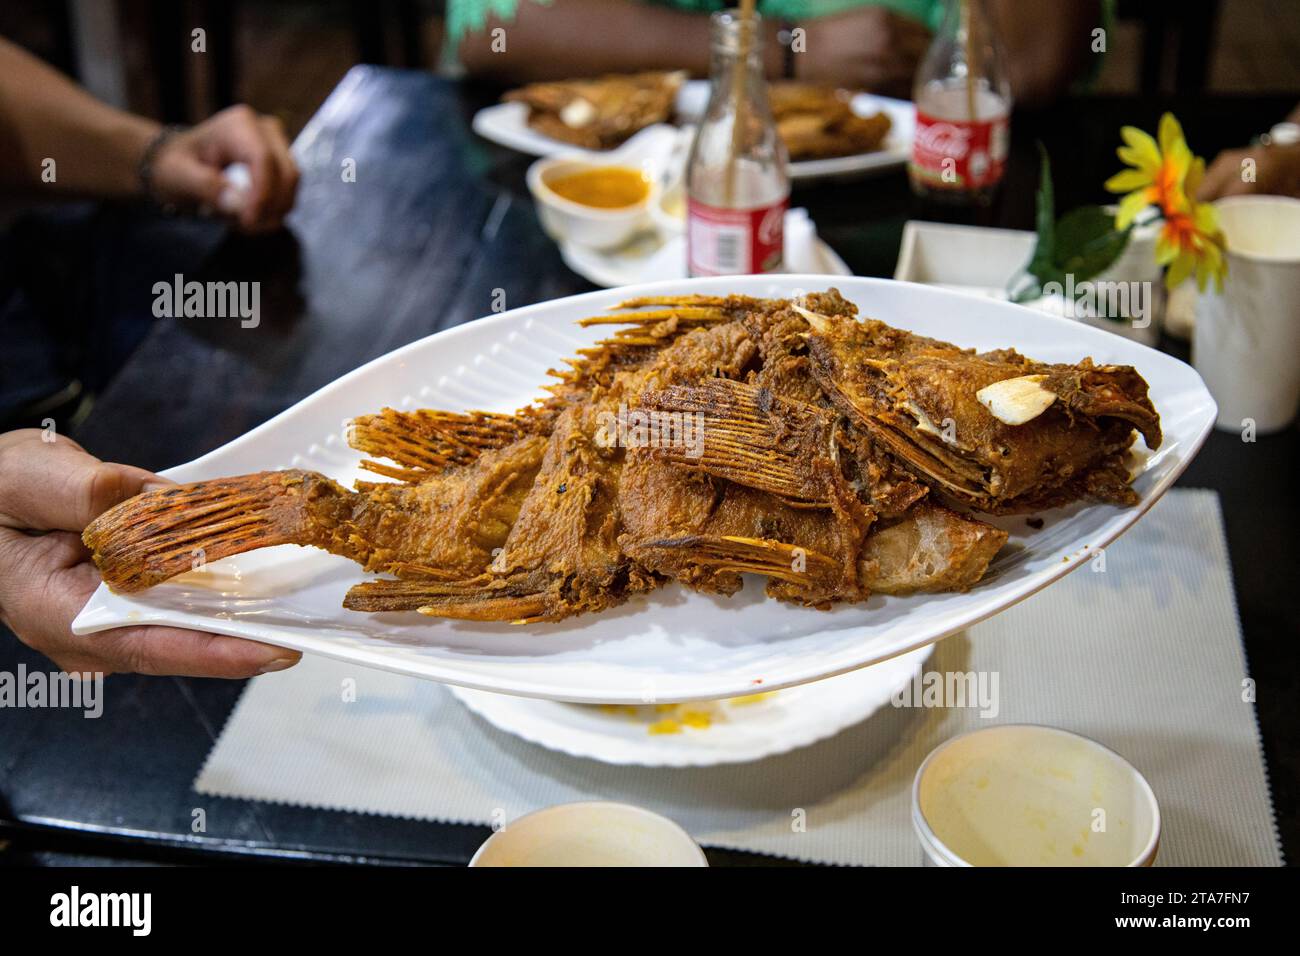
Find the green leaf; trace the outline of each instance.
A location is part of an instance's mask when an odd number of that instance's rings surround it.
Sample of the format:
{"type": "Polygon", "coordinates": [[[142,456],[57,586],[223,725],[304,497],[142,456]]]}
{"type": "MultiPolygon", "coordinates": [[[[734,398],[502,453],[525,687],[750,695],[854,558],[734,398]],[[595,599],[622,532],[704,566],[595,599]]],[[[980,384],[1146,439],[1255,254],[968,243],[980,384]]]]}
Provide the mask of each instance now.
{"type": "Polygon", "coordinates": [[[1055,225],[1056,257],[1055,267],[1062,274],[1073,274],[1076,284],[1089,280],[1101,273],[1116,261],[1126,246],[1132,229],[1116,230],[1114,216],[1095,206],[1085,206],[1074,210],[1062,217],[1055,225]]]}
{"type": "Polygon", "coordinates": [[[1036,198],[1036,221],[1037,239],[1033,253],[1023,272],[1014,279],[1008,291],[1011,301],[1024,302],[1037,298],[1047,284],[1056,283],[1065,288],[1067,275],[1072,275],[1076,286],[1098,275],[1115,262],[1126,247],[1132,229],[1116,230],[1114,217],[1097,206],[1081,207],[1056,220],[1054,193],[1049,157],[1041,141],[1038,145],[1041,161],[1040,183],[1036,198]]]}

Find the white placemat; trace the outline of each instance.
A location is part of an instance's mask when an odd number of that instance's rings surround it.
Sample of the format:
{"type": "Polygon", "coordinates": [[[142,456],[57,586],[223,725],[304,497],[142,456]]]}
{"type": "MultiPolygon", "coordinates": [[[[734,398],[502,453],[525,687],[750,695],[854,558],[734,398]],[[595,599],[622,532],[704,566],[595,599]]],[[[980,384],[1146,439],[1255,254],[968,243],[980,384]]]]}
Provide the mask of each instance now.
{"type": "Polygon", "coordinates": [[[250,682],[194,785],[206,794],[442,821],[493,824],[554,803],[606,798],[640,804],[676,819],[702,843],[834,864],[918,865],[921,857],[909,820],[909,787],[918,764],[935,745],[961,732],[996,722],[1034,722],[1060,726],[1095,738],[1128,758],[1147,776],[1160,802],[1164,826],[1158,865],[1279,865],[1281,857],[1253,705],[1242,697],[1246,671],[1217,496],[1211,491],[1175,490],[1104,555],[1104,571],[1086,567],[1004,614],[940,644],[926,670],[983,673],[989,690],[996,673],[998,713],[985,719],[976,708],[886,707],[864,723],[804,750],[750,764],[698,769],[616,767],[560,755],[499,732],[464,710],[440,685],[318,658],[250,682]]]}

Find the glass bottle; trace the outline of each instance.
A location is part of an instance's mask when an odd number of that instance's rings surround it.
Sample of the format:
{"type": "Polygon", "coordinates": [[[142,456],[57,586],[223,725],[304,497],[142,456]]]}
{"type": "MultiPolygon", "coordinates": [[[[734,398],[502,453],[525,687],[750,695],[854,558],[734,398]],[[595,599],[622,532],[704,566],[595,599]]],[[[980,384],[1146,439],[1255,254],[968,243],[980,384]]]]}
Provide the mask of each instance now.
{"type": "Polygon", "coordinates": [[[908,175],[914,192],[923,198],[956,204],[989,205],[1004,172],[1009,142],[1009,123],[1012,101],[1001,45],[986,0],[948,0],[944,20],[919,68],[912,91],[918,114],[908,175]]]}
{"type": "Polygon", "coordinates": [[[696,132],[687,166],[687,266],[691,277],[781,272],[784,249],[783,225],[790,192],[785,148],[777,132],[769,104],[763,68],[761,19],[756,13],[747,24],[734,9],[712,15],[712,46],[711,89],[708,105],[696,132]]]}

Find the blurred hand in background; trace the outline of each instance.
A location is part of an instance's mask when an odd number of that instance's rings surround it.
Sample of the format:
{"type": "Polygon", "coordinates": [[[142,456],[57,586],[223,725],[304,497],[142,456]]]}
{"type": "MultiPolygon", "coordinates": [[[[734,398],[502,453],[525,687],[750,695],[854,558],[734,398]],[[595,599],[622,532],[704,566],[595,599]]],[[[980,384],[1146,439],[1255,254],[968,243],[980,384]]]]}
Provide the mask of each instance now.
{"type": "Polygon", "coordinates": [[[294,201],[299,176],[282,127],[277,119],[258,114],[245,105],[231,107],[188,130],[166,131],[157,122],[113,108],[99,101],[53,69],[11,43],[0,39],[0,187],[21,195],[118,199],[145,196],[182,209],[214,211],[248,232],[279,228],[294,201]],[[234,181],[223,172],[234,163],[247,169],[247,182],[234,181]]]}
{"type": "MultiPolygon", "coordinates": [[[[1218,155],[1207,170],[1198,192],[1198,198],[1207,201],[1234,195],[1261,194],[1300,197],[1300,142],[1275,142],[1268,145],[1256,145],[1244,148],[1224,151],[1218,155]]],[[[1300,124],[1300,106],[1287,118],[1290,125],[1300,124]]]]}

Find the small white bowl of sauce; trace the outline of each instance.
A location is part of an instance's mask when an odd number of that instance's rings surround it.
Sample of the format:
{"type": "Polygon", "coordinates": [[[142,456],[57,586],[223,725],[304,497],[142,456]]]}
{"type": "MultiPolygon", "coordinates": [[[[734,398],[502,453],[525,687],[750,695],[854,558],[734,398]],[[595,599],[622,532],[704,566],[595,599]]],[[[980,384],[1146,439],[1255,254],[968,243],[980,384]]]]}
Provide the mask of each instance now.
{"type": "Polygon", "coordinates": [[[592,801],[552,806],[524,816],[493,834],[478,850],[468,866],[479,867],[707,867],[707,861],[700,847],[679,825],[665,817],[633,805],[610,802],[592,801]]]}
{"type": "Polygon", "coordinates": [[[649,226],[649,209],[657,191],[654,179],[647,171],[635,165],[620,163],[596,163],[586,159],[557,157],[537,161],[528,169],[527,182],[536,204],[543,227],[558,242],[570,241],[601,250],[618,247],[649,226]]]}
{"type": "Polygon", "coordinates": [[[1122,757],[1095,741],[1061,729],[1034,725],[1000,725],[957,736],[933,750],[919,768],[912,791],[912,823],[924,850],[924,865],[947,867],[984,866],[1150,866],[1156,857],[1161,827],[1158,803],[1147,779],[1122,757]]]}

